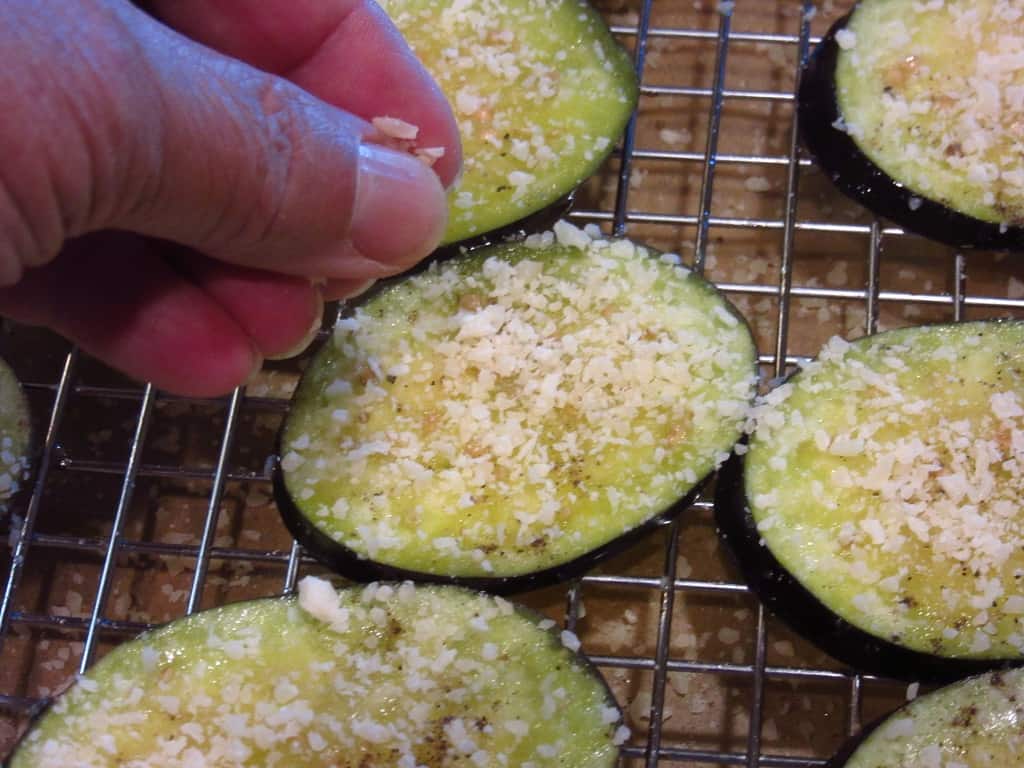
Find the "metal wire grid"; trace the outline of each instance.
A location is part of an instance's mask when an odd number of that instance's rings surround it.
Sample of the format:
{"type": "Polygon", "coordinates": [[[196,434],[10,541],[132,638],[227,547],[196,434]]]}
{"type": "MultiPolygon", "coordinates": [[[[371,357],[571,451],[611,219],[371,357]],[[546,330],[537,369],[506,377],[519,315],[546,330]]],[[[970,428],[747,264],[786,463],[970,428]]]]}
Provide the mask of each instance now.
{"type": "MultiPolygon", "coordinates": [[[[74,631],[85,639],[78,671],[84,671],[94,658],[101,635],[132,635],[148,628],[147,624],[104,617],[118,555],[132,553],[193,558],[195,564],[185,612],[198,610],[211,559],[285,564],[282,591],[293,591],[300,565],[311,562],[296,543],[286,550],[257,550],[214,546],[214,537],[226,483],[237,481],[269,482],[269,473],[238,473],[229,468],[242,407],[283,410],[285,402],[270,398],[252,398],[239,389],[231,395],[213,470],[142,464],[142,451],[157,399],[165,398],[148,385],[143,391],[75,384],[80,363],[78,350],[68,352],[56,383],[26,382],[26,388],[54,392],[34,486],[19,530],[14,531],[12,558],[0,601],[0,649],[13,626],[74,631]],[[122,532],[139,477],[204,478],[212,482],[198,546],[131,541],[122,532]],[[103,556],[92,612],[87,618],[35,614],[16,610],[15,601],[31,547],[92,552],[103,556]],[[122,479],[110,534],[103,538],[80,538],[35,532],[41,500],[51,475],[64,470],[119,475],[122,479]],[[80,461],[59,454],[57,438],[71,395],[139,401],[126,464],[80,461]]],[[[704,153],[645,150],[636,146],[637,115],[629,123],[621,149],[614,209],[573,211],[572,218],[609,224],[614,234],[623,234],[632,222],[695,227],[695,267],[703,272],[712,227],[780,232],[782,260],[774,282],[759,284],[719,283],[726,294],[771,296],[778,300],[775,346],[759,360],[775,377],[802,359],[788,352],[790,307],[794,298],[864,301],[866,334],[877,330],[880,302],[948,305],[958,321],[969,306],[998,310],[1024,309],[1024,300],[967,294],[963,256],[955,256],[950,293],[920,293],[879,290],[879,270],[882,239],[904,237],[903,230],[876,222],[865,225],[796,219],[800,167],[811,164],[799,154],[795,121],[789,131],[788,151],[781,156],[722,154],[717,151],[724,104],[730,100],[793,102],[795,92],[736,90],[726,87],[727,59],[732,42],[762,43],[796,47],[797,66],[793,81],[799,83],[800,68],[815,41],[809,29],[814,5],[810,0],[794,0],[800,11],[797,35],[732,31],[733,14],[723,5],[717,30],[651,27],[653,4],[669,0],[643,0],[636,26],[613,26],[614,33],[633,40],[636,71],[642,83],[649,40],[663,38],[714,41],[713,85],[709,88],[642,85],[641,95],[685,97],[708,101],[708,125],[704,153]],[[863,290],[792,286],[794,237],[798,231],[864,235],[867,279],[863,290]],[[716,168],[730,163],[786,168],[784,216],[777,219],[728,218],[711,215],[716,168]],[[702,164],[699,211],[696,215],[670,215],[629,210],[630,176],[638,158],[702,164]]],[[[589,574],[568,587],[565,626],[574,631],[580,614],[581,594],[589,586],[657,590],[660,598],[655,653],[651,656],[590,656],[598,666],[653,672],[648,732],[623,750],[626,760],[652,767],[664,760],[729,765],[796,767],[824,765],[825,760],[762,753],[761,738],[766,679],[842,682],[848,687],[849,733],[859,727],[862,687],[871,678],[824,669],[766,665],[766,612],[758,604],[753,663],[743,664],[670,659],[669,644],[675,601],[695,595],[747,595],[745,584],[676,577],[680,522],[669,523],[660,578],[589,574]],[[744,752],[689,749],[663,744],[662,731],[667,676],[671,672],[696,672],[748,678],[751,683],[749,728],[744,752]]],[[[39,710],[42,700],[0,693],[0,711],[23,715],[39,710]]],[[[735,13],[758,0],[739,0],[735,13]]],[[[711,509],[704,499],[693,506],[699,510],[711,509]]]]}

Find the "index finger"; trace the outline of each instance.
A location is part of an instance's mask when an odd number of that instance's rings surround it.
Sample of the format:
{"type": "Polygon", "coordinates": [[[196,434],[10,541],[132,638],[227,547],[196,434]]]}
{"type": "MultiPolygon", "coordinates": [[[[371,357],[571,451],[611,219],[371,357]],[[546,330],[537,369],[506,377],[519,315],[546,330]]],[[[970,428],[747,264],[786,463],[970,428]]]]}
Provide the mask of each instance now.
{"type": "Polygon", "coordinates": [[[417,59],[382,9],[371,0],[248,0],[153,0],[148,6],[163,21],[194,40],[271,73],[283,75],[317,97],[369,121],[376,117],[395,117],[418,127],[417,145],[422,148],[441,147],[445,150],[433,167],[447,187],[454,181],[461,164],[461,149],[456,121],[444,94],[417,59]]]}

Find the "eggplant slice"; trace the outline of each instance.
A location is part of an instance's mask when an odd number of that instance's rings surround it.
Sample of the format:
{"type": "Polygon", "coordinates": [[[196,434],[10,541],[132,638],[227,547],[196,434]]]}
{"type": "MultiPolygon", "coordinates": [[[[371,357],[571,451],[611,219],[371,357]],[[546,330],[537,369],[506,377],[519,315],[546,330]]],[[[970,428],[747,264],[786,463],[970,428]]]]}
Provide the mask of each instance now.
{"type": "Polygon", "coordinates": [[[27,399],[13,371],[4,361],[0,359],[0,517],[4,516],[12,500],[25,483],[30,471],[32,447],[32,435],[30,411],[27,399]]]}
{"type": "Polygon", "coordinates": [[[623,133],[637,102],[638,88],[631,58],[612,37],[601,16],[584,0],[383,0],[382,5],[448,98],[459,124],[464,156],[462,176],[449,192],[449,225],[442,244],[461,242],[512,224],[559,201],[595,172],[623,133]]]}
{"type": "Polygon", "coordinates": [[[911,680],[946,680],[1021,661],[1024,650],[1024,323],[991,321],[901,329],[849,342],[833,339],[815,362],[760,399],[752,414],[754,430],[744,455],[732,458],[720,474],[716,498],[717,523],[745,577],[769,609],[826,652],[859,670],[911,680]]]}
{"type": "Polygon", "coordinates": [[[683,508],[739,438],[755,384],[756,351],[748,326],[717,290],[670,255],[658,255],[628,241],[596,238],[564,222],[523,242],[480,249],[395,281],[350,308],[303,375],[282,431],[275,493],[286,524],[299,541],[330,567],[352,579],[409,578],[457,583],[498,592],[512,592],[569,579],[623,548],[683,508]]]}
{"type": "Polygon", "coordinates": [[[798,116],[802,141],[817,163],[840,190],[875,213],[921,235],[957,247],[1024,251],[1024,71],[1014,63],[1024,54],[1024,23],[1004,14],[1020,15],[1020,4],[1001,0],[954,0],[941,4],[904,0],[861,0],[851,13],[836,23],[814,51],[803,73],[798,98],[798,116]]]}
{"type": "Polygon", "coordinates": [[[882,766],[920,766],[924,768],[1008,768],[1024,765],[1024,739],[1020,726],[1024,719],[1024,671],[1015,669],[1003,672],[994,672],[967,679],[917,698],[874,726],[869,727],[855,737],[827,764],[827,768],[878,768],[882,766]]]}
{"type": "Polygon", "coordinates": [[[612,768],[629,731],[599,672],[575,651],[579,641],[570,633],[549,631],[554,623],[500,599],[451,587],[378,584],[336,591],[327,581],[309,577],[300,582],[298,598],[270,598],[216,608],[171,623],[111,651],[46,711],[14,752],[9,768],[49,768],[160,765],[168,768],[229,765],[241,768],[275,765],[345,768],[361,766],[511,766],[612,768]]]}

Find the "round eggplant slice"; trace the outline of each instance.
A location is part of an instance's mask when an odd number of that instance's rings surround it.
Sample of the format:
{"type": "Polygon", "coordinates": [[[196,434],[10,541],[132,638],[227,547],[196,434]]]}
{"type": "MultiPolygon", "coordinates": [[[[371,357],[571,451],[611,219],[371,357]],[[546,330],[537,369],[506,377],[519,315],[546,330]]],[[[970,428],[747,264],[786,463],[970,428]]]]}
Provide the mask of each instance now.
{"type": "MultiPolygon", "coordinates": [[[[458,120],[463,148],[463,173],[450,192],[449,224],[442,244],[459,242],[507,226],[558,201],[596,171],[620,137],[636,104],[638,89],[630,56],[616,43],[600,15],[584,0],[383,0],[382,5],[449,100],[458,120]]],[[[415,137],[415,126],[403,135],[415,137]]]]}
{"type": "Polygon", "coordinates": [[[875,213],[931,239],[959,247],[1024,250],[1024,133],[1024,70],[1015,63],[1024,53],[1024,24],[1020,23],[1021,3],[1009,0],[979,0],[924,3],[914,0],[861,0],[851,13],[836,23],[814,51],[803,74],[797,106],[802,141],[818,164],[841,191],[875,213]]]}
{"type": "Polygon", "coordinates": [[[629,733],[600,673],[574,651],[579,641],[567,631],[558,635],[546,628],[553,624],[497,598],[452,587],[379,584],[336,591],[328,582],[310,577],[300,582],[298,597],[265,599],[213,609],[171,623],[111,651],[41,716],[10,759],[10,768],[65,768],[80,765],[104,768],[159,765],[168,768],[229,765],[241,768],[280,765],[344,768],[360,766],[511,766],[612,768],[629,733]]]}
{"type": "Polygon", "coordinates": [[[27,399],[13,371],[4,361],[0,360],[0,517],[4,516],[12,499],[26,480],[29,472],[32,437],[30,412],[27,399]]]}
{"type": "Polygon", "coordinates": [[[599,239],[563,222],[551,232],[531,236],[524,242],[480,249],[391,283],[350,310],[312,361],[298,387],[280,437],[277,500],[288,527],[310,552],[339,572],[353,579],[410,578],[451,582],[507,593],[568,579],[623,548],[685,506],[705,477],[725,459],[740,434],[754,388],[756,351],[747,325],[717,290],[670,255],[658,255],[628,241],[599,239]]]}
{"type": "Polygon", "coordinates": [[[977,676],[937,690],[912,701],[881,722],[855,737],[827,764],[827,768],[878,768],[882,766],[920,766],[924,768],[981,768],[1021,766],[1024,752],[1024,737],[1021,732],[1024,721],[1024,671],[1016,669],[977,676]]]}
{"type": "Polygon", "coordinates": [[[849,342],[834,338],[815,361],[759,400],[753,411],[754,430],[744,455],[731,460],[721,473],[716,498],[717,522],[747,580],[769,608],[829,654],[863,671],[912,680],[945,680],[1020,661],[1024,652],[1024,322],[975,322],[901,329],[849,342]]]}

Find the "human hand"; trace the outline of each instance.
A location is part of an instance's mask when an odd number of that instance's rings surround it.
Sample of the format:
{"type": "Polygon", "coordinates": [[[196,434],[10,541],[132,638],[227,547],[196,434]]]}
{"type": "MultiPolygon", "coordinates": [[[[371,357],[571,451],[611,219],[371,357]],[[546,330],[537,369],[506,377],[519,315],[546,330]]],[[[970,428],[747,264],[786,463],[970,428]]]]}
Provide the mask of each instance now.
{"type": "Polygon", "coordinates": [[[444,189],[456,176],[461,161],[457,127],[446,100],[381,10],[369,0],[154,0],[148,7],[167,27],[123,0],[0,0],[0,48],[6,53],[0,75],[0,102],[6,115],[0,130],[0,313],[22,322],[48,326],[127,374],[184,395],[219,395],[244,382],[266,357],[281,356],[302,345],[321,316],[323,301],[355,293],[370,280],[403,271],[430,252],[443,234],[446,209],[444,189]],[[409,154],[380,146],[370,118],[394,116],[419,127],[417,146],[445,148],[432,170],[409,154]]]}

